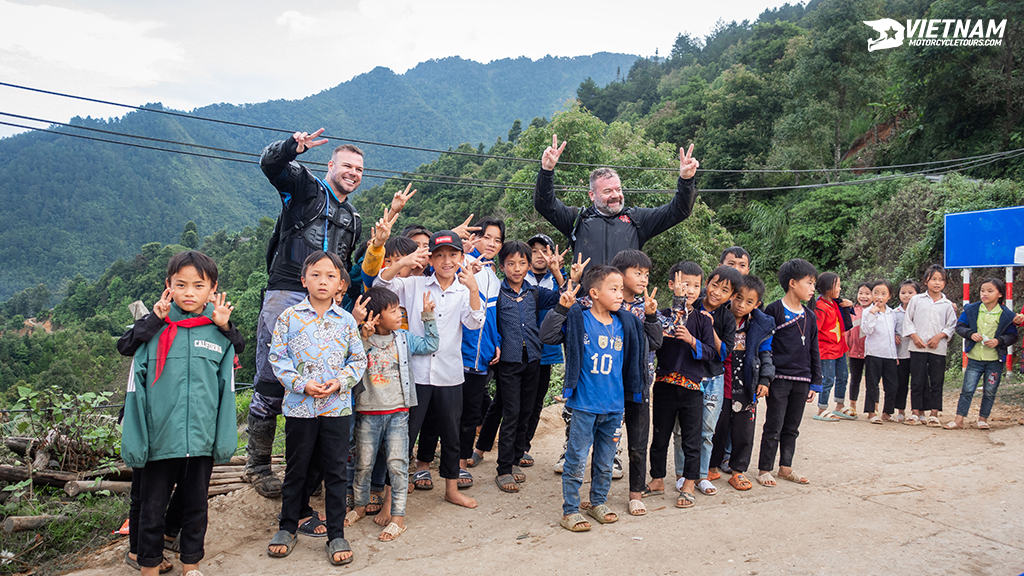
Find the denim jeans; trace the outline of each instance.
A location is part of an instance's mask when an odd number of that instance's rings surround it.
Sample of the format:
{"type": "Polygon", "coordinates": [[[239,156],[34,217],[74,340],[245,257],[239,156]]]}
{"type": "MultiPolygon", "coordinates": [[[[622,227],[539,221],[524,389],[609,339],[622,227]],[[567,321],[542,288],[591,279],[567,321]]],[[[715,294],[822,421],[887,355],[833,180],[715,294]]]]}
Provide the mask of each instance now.
{"type": "Polygon", "coordinates": [[[623,419],[623,413],[596,414],[573,410],[562,476],[563,502],[563,516],[579,512],[580,501],[579,494],[588,455],[593,445],[593,456],[591,466],[591,476],[590,501],[593,506],[604,504],[611,486],[613,464],[616,448],[614,436],[623,419]]]}
{"type": "MultiPolygon", "coordinates": [[[[346,477],[348,484],[348,494],[354,494],[357,445],[356,428],[358,419],[353,400],[351,423],[349,433],[349,458],[346,464],[346,477]]],[[[373,465],[371,479],[371,491],[376,493],[383,492],[389,483],[386,456],[383,444],[381,444],[373,465]]]]}
{"type": "Polygon", "coordinates": [[[827,409],[830,395],[834,388],[834,398],[836,402],[843,402],[845,399],[849,374],[846,354],[837,359],[821,359],[822,385],[821,391],[818,397],[818,407],[822,410],[827,409]]]}
{"type": "Polygon", "coordinates": [[[370,503],[370,477],[379,451],[383,443],[387,469],[390,475],[392,489],[391,512],[392,516],[404,516],[408,490],[409,446],[409,412],[397,412],[390,414],[356,414],[356,443],[354,497],[356,506],[364,506],[370,503]]]}
{"type": "Polygon", "coordinates": [[[983,395],[979,415],[983,419],[987,419],[991,413],[1005,363],[998,360],[992,361],[981,361],[969,358],[965,373],[961,393],[959,399],[956,413],[960,416],[967,416],[975,391],[983,377],[983,395]]]}
{"type": "MultiPolygon", "coordinates": [[[[724,400],[724,375],[719,375],[701,380],[703,392],[703,406],[699,473],[701,478],[708,477],[714,435],[724,400]]],[[[680,428],[677,423],[673,431],[674,437],[674,454],[675,468],[677,477],[681,477],[685,464],[680,428]]]]}

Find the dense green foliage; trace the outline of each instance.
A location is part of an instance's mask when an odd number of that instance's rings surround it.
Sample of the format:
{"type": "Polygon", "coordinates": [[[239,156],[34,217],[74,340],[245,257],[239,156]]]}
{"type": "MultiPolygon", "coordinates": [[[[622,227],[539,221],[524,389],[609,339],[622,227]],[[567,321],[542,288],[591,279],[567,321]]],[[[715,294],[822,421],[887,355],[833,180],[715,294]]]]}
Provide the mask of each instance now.
{"type": "MultiPolygon", "coordinates": [[[[238,229],[264,216],[275,217],[280,208],[278,198],[249,156],[239,163],[106,144],[45,133],[26,133],[0,141],[0,263],[0,298],[6,298],[27,287],[42,283],[62,294],[65,281],[79,274],[93,280],[114,260],[128,257],[142,244],[153,241],[195,244],[197,236],[179,237],[187,221],[194,221],[201,230],[238,229]]],[[[201,116],[291,130],[313,130],[324,126],[327,134],[415,146],[445,149],[463,142],[491,141],[516,119],[550,114],[562,107],[580,81],[588,76],[609,82],[618,68],[630,66],[636,56],[601,53],[577,58],[508,59],[482,64],[455,58],[425,62],[399,76],[382,67],[299,101],[273,101],[248,105],[215,104],[193,111],[201,116]]],[[[286,134],[179,118],[140,110],[110,121],[76,117],[71,124],[255,153],[286,134]]],[[[365,145],[367,168],[409,170],[435,156],[427,152],[365,145]]],[[[304,158],[314,162],[328,161],[329,145],[304,158]]],[[[120,139],[72,128],[57,128],[70,133],[120,139]]],[[[143,142],[148,145],[177,148],[173,145],[143,142]]],[[[367,176],[367,187],[380,182],[367,176]]]]}

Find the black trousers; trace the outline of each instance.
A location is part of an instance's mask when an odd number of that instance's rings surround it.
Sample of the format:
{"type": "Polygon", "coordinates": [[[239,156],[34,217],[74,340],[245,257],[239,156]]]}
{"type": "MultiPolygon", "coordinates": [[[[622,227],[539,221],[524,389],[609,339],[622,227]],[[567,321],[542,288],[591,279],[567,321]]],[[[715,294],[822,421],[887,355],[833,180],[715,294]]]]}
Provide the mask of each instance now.
{"type": "Polygon", "coordinates": [[[897,372],[897,386],[894,401],[894,408],[901,410],[906,410],[910,382],[911,370],[911,364],[909,359],[898,359],[897,372]]]}
{"type": "Polygon", "coordinates": [[[809,382],[795,381],[777,377],[772,383],[766,401],[765,419],[759,453],[758,470],[768,471],[773,470],[776,457],[778,453],[780,466],[791,467],[800,425],[810,386],[809,382]]]}
{"type": "Polygon", "coordinates": [[[629,492],[643,492],[646,486],[648,444],[650,436],[651,414],[651,406],[649,402],[637,403],[625,401],[624,417],[628,446],[629,492]]]}
{"type": "Polygon", "coordinates": [[[896,359],[882,358],[868,355],[865,359],[865,395],[864,412],[878,412],[878,405],[880,398],[879,382],[881,381],[885,395],[884,410],[885,414],[892,414],[894,410],[895,398],[898,376],[896,359]]]}
{"type": "Polygon", "coordinates": [[[517,466],[526,449],[528,423],[533,410],[536,396],[539,367],[539,359],[531,362],[509,362],[499,361],[496,373],[496,388],[501,399],[501,421],[498,442],[497,475],[510,474],[513,466],[517,466]]]}
{"type": "Polygon", "coordinates": [[[666,474],[666,457],[674,426],[678,421],[682,438],[682,447],[685,459],[683,475],[687,480],[699,480],[701,431],[703,410],[703,393],[699,390],[691,390],[680,386],[657,382],[652,387],[653,430],[650,451],[650,474],[653,479],[663,479],[666,474]]]}
{"type": "Polygon", "coordinates": [[[173,489],[177,483],[178,505],[181,520],[180,541],[180,559],[183,564],[197,564],[204,556],[204,544],[207,527],[208,509],[207,496],[214,458],[208,456],[176,458],[148,462],[141,470],[140,487],[140,505],[138,529],[138,563],[144,567],[157,567],[163,561],[165,518],[173,489]]]}
{"type": "Polygon", "coordinates": [[[487,392],[487,385],[491,374],[476,374],[465,371],[462,395],[462,409],[460,429],[459,454],[460,459],[467,459],[471,457],[476,436],[476,428],[482,423],[485,411],[481,408],[487,392]]]}
{"type": "Polygon", "coordinates": [[[732,450],[729,459],[730,469],[735,473],[746,472],[750,462],[755,431],[756,411],[756,405],[738,412],[733,411],[731,400],[727,400],[722,408],[716,427],[710,461],[710,468],[719,468],[725,458],[727,445],[730,438],[732,442],[732,450]]]}
{"type": "Polygon", "coordinates": [[[462,408],[462,384],[451,386],[439,386],[416,384],[418,405],[410,409],[409,431],[410,447],[412,447],[422,428],[429,426],[436,430],[439,436],[441,449],[440,476],[446,479],[457,479],[459,474],[459,457],[460,423],[462,408]]]}
{"type": "Polygon", "coordinates": [[[552,365],[545,365],[543,364],[539,366],[538,377],[538,382],[534,405],[528,422],[527,433],[526,452],[530,451],[532,441],[539,423],[539,418],[544,406],[544,401],[550,386],[550,382],[552,365]]]}
{"type": "MultiPolygon", "coordinates": [[[[141,480],[142,468],[133,468],[130,492],[129,527],[129,552],[138,555],[138,530],[131,528],[140,526],[141,497],[141,480]]],[[[181,529],[181,505],[179,492],[175,490],[171,496],[164,519],[164,535],[173,538],[177,537],[181,529]]]]}
{"type": "Polygon", "coordinates": [[[917,352],[911,351],[910,367],[911,373],[910,393],[912,409],[925,411],[934,410],[942,411],[942,392],[945,370],[945,356],[924,352],[917,352]]]}
{"type": "Polygon", "coordinates": [[[305,418],[285,417],[285,445],[286,467],[282,491],[282,505],[279,529],[295,534],[299,519],[307,515],[311,480],[318,470],[323,476],[328,539],[344,538],[344,517],[346,513],[346,501],[347,481],[346,465],[349,454],[349,439],[352,415],[347,416],[305,418]]]}
{"type": "Polygon", "coordinates": [[[495,394],[486,411],[482,423],[479,435],[476,442],[476,448],[482,452],[488,452],[492,450],[497,436],[502,417],[502,392],[501,387],[496,385],[495,390],[495,394]]]}
{"type": "Polygon", "coordinates": [[[861,380],[864,375],[865,363],[865,359],[848,357],[849,377],[849,392],[850,406],[856,408],[856,402],[859,398],[861,380]]]}

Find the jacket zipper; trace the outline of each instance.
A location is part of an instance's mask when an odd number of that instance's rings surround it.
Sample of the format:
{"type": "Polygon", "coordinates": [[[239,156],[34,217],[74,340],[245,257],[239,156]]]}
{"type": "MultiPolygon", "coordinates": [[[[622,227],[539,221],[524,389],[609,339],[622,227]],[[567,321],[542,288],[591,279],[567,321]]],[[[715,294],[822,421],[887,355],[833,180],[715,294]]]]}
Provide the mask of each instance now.
{"type": "Polygon", "coordinates": [[[190,374],[192,365],[192,341],[191,330],[189,327],[187,334],[188,347],[186,377],[186,410],[185,433],[186,459],[190,457],[190,446],[189,429],[190,419],[191,397],[191,389],[190,391],[191,378],[190,374]]]}

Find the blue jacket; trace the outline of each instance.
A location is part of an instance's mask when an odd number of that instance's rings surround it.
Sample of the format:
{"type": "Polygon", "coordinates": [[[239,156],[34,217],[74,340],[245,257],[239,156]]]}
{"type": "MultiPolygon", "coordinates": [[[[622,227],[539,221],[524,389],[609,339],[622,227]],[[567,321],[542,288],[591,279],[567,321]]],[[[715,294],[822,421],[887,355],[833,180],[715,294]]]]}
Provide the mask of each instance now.
{"type": "Polygon", "coordinates": [[[494,358],[497,349],[501,344],[497,321],[497,308],[498,296],[501,284],[494,271],[493,264],[484,267],[481,271],[475,274],[481,300],[485,310],[485,316],[484,325],[478,330],[463,329],[462,342],[463,368],[468,372],[482,374],[488,371],[490,361],[494,358]]]}
{"type": "MultiPolygon", "coordinates": [[[[1016,343],[1018,336],[1017,328],[1013,323],[1014,313],[1004,305],[1000,305],[1001,313],[996,333],[992,336],[1000,342],[996,347],[1000,362],[1005,362],[1008,351],[1007,347],[1016,343]]],[[[964,345],[965,352],[970,352],[976,343],[970,337],[977,332],[978,313],[982,302],[975,302],[966,305],[958,320],[955,330],[964,340],[964,345]]]]}
{"type": "MultiPolygon", "coordinates": [[[[585,331],[582,309],[578,303],[567,309],[559,303],[547,315],[541,325],[540,333],[542,342],[549,344],[565,343],[565,372],[563,396],[567,398],[571,397],[578,383],[583,364],[583,338],[585,331]]],[[[622,324],[624,337],[623,347],[623,376],[624,400],[636,403],[642,403],[644,384],[647,376],[647,361],[644,354],[644,333],[641,320],[621,307],[615,314],[622,324]]]]}
{"type": "Polygon", "coordinates": [[[746,336],[746,347],[743,368],[743,384],[755,404],[757,400],[756,393],[757,385],[769,386],[775,375],[775,369],[773,361],[771,348],[775,325],[774,319],[758,309],[754,309],[748,316],[748,324],[746,336]]]}
{"type": "MultiPolygon", "coordinates": [[[[544,344],[540,364],[543,366],[548,365],[563,364],[563,359],[562,350],[561,346],[544,344]]],[[[550,271],[546,272],[544,276],[538,279],[531,269],[527,274],[524,280],[531,284],[558,291],[559,287],[550,271]]],[[[539,312],[538,323],[542,322],[549,309],[544,309],[539,312]]],[[[561,270],[563,278],[567,277],[564,269],[561,270]]]]}

